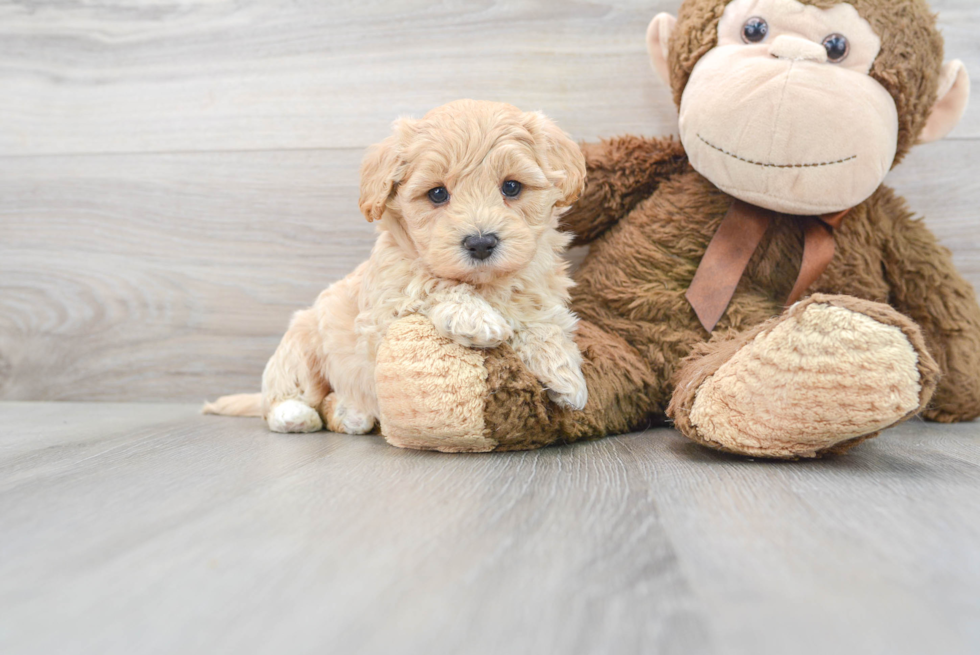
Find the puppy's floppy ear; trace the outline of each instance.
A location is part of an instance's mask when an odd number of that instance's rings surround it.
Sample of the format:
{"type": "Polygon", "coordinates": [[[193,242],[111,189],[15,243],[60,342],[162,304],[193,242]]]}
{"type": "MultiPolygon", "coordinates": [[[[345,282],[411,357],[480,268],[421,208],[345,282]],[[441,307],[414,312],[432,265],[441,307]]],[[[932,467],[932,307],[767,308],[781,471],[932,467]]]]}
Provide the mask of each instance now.
{"type": "Polygon", "coordinates": [[[363,159],[360,175],[360,192],[359,207],[369,222],[380,220],[384,214],[388,201],[395,191],[397,184],[401,182],[406,168],[404,149],[412,131],[414,122],[409,119],[400,119],[393,125],[394,133],[383,141],[371,147],[363,159]]]}
{"type": "Polygon", "coordinates": [[[552,121],[540,112],[526,114],[525,125],[535,141],[536,156],[539,164],[547,177],[561,191],[562,197],[556,205],[561,208],[573,204],[581,194],[585,186],[586,166],[584,155],[578,145],[552,121]]]}

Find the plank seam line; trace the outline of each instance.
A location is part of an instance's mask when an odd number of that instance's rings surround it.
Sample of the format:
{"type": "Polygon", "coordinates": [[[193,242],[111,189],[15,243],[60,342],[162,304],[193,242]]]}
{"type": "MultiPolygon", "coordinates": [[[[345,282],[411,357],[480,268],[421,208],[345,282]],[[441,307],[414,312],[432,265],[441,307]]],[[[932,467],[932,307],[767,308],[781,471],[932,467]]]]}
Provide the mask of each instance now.
{"type": "MultiPolygon", "coordinates": [[[[159,156],[172,155],[178,156],[195,155],[234,154],[325,152],[343,152],[347,151],[360,152],[366,151],[372,144],[368,143],[362,146],[324,147],[302,148],[259,148],[191,150],[149,150],[141,151],[135,150],[127,151],[97,152],[93,151],[75,152],[51,152],[12,154],[0,153],[0,160],[18,160],[34,158],[105,157],[159,156]]],[[[980,142],[980,136],[948,137],[943,141],[954,142],[980,142]]]]}

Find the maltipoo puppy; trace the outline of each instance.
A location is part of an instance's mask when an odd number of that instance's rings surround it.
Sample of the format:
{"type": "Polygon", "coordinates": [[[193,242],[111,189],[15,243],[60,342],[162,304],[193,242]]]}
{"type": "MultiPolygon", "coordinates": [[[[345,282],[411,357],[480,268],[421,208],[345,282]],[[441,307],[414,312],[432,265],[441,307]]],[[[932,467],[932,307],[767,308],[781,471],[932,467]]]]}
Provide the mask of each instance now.
{"type": "Polygon", "coordinates": [[[391,322],[412,313],[428,316],[440,334],[468,347],[491,348],[508,342],[557,403],[580,410],[586,405],[587,391],[579,352],[572,338],[578,319],[566,308],[571,281],[562,254],[571,238],[557,229],[561,211],[576,200],[584,187],[585,161],[577,145],[543,114],[523,112],[507,104],[462,100],[437,108],[420,120],[404,119],[395,122],[394,134],[368,152],[361,169],[360,208],[369,221],[378,221],[378,237],[370,258],[347,277],[323,291],[312,308],[298,312],[263,374],[262,394],[225,397],[205,407],[207,412],[231,415],[262,415],[275,432],[312,432],[326,426],[337,433],[362,434],[372,432],[379,415],[375,386],[375,362],[379,344],[391,322]]]}

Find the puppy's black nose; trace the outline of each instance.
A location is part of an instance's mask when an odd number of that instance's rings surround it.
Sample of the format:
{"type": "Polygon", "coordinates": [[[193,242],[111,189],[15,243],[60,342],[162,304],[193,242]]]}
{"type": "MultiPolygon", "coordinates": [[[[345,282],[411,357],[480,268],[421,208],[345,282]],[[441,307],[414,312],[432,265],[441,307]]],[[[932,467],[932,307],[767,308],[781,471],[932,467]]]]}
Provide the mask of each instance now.
{"type": "Polygon", "coordinates": [[[464,239],[463,246],[468,252],[471,258],[481,261],[488,259],[493,254],[494,250],[499,244],[499,238],[494,234],[488,234],[484,235],[472,235],[464,239]]]}

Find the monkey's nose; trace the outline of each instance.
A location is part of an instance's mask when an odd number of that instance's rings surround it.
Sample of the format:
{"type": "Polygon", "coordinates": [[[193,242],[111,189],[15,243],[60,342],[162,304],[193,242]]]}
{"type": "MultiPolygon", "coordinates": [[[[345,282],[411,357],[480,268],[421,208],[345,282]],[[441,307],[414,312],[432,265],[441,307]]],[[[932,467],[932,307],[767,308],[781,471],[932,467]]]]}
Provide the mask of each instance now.
{"type": "Polygon", "coordinates": [[[786,35],[780,35],[772,42],[769,51],[772,56],[781,59],[796,61],[814,61],[820,63],[827,63],[828,57],[825,46],[807,39],[786,35]]]}
{"type": "Polygon", "coordinates": [[[487,234],[485,235],[473,235],[466,237],[463,241],[463,247],[467,250],[470,257],[479,261],[483,261],[489,258],[499,244],[499,239],[496,234],[487,234]]]}

